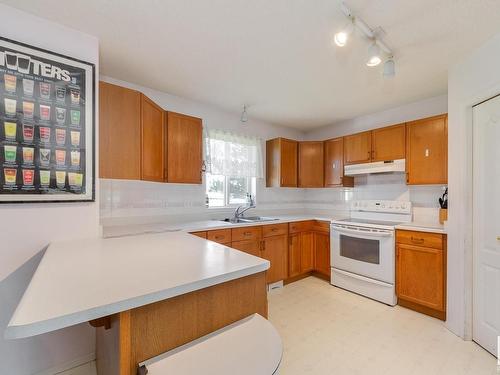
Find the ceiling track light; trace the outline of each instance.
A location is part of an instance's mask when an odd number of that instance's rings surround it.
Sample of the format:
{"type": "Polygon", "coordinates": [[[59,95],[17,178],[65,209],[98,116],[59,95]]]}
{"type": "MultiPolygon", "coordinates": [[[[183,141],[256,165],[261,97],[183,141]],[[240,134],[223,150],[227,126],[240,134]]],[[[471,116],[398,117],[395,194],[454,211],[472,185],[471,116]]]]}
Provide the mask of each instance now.
{"type": "Polygon", "coordinates": [[[389,57],[384,65],[384,77],[391,77],[395,75],[395,70],[394,53],[386,43],[382,39],[378,32],[375,31],[360,18],[354,15],[344,2],[341,2],[341,9],[344,15],[350,20],[350,24],[334,35],[334,41],[337,46],[342,47],[347,44],[349,36],[356,27],[368,39],[372,41],[368,51],[368,59],[366,65],[370,67],[378,66],[382,61],[382,52],[389,57]]]}
{"type": "Polygon", "coordinates": [[[247,107],[248,109],[247,105],[243,105],[243,110],[240,117],[240,121],[243,123],[246,123],[248,120],[247,107]]]}

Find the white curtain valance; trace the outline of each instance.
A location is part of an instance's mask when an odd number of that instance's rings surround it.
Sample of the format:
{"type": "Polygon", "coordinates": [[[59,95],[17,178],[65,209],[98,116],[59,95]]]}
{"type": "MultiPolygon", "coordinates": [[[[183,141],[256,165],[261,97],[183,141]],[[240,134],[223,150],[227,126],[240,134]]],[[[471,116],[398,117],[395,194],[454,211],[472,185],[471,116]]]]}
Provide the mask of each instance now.
{"type": "Polygon", "coordinates": [[[261,140],[255,137],[237,134],[225,130],[213,129],[209,129],[207,133],[206,152],[207,170],[210,174],[237,177],[252,177],[263,178],[262,147],[261,140]]]}

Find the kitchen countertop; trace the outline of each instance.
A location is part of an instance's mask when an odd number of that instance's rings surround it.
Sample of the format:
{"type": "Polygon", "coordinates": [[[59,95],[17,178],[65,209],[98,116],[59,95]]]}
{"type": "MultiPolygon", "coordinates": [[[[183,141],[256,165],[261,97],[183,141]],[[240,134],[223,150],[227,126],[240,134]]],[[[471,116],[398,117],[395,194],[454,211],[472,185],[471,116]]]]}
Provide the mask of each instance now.
{"type": "Polygon", "coordinates": [[[24,338],[52,331],[166,299],[267,270],[270,265],[269,261],[191,235],[182,231],[104,239],[94,239],[51,243],[46,251],[5,331],[5,338],[24,338]]]}
{"type": "Polygon", "coordinates": [[[105,228],[104,236],[108,238],[111,237],[118,237],[128,235],[133,235],[145,233],[155,233],[173,231],[181,231],[190,232],[242,227],[268,225],[310,220],[329,221],[338,218],[309,215],[281,215],[277,216],[272,216],[275,220],[247,223],[235,223],[225,222],[221,220],[205,220],[174,224],[161,224],[163,223],[135,225],[137,224],[109,226],[105,228]]]}
{"type": "Polygon", "coordinates": [[[411,222],[409,223],[401,224],[396,226],[396,229],[405,230],[417,231],[433,233],[446,234],[446,229],[444,225],[437,223],[427,223],[415,222],[411,222]]]}

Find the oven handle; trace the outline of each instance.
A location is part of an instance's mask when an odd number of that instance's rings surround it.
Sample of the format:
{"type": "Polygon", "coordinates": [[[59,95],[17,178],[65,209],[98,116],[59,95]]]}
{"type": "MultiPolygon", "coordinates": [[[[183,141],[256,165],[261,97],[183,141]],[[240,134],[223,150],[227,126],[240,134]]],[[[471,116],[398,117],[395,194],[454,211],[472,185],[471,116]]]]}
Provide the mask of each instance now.
{"type": "Polygon", "coordinates": [[[358,235],[368,236],[375,237],[392,237],[394,232],[390,231],[377,231],[377,232],[349,229],[343,227],[335,226],[337,225],[332,225],[332,230],[336,231],[340,233],[358,235]]]}

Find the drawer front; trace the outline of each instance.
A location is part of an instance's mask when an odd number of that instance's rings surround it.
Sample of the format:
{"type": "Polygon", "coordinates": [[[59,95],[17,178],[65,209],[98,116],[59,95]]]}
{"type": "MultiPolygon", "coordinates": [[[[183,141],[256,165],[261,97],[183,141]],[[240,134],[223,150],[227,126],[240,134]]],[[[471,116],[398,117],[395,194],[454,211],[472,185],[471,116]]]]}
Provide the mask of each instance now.
{"type": "Polygon", "coordinates": [[[223,244],[227,244],[231,242],[232,241],[231,230],[232,229],[221,229],[219,230],[212,230],[207,232],[207,238],[208,240],[223,244]]]}
{"type": "Polygon", "coordinates": [[[262,237],[262,227],[258,226],[254,226],[256,227],[251,227],[233,228],[232,231],[232,241],[260,240],[262,237]]]}
{"type": "Polygon", "coordinates": [[[190,232],[190,234],[206,239],[207,239],[207,232],[205,231],[199,231],[197,232],[190,232]]]}
{"type": "Polygon", "coordinates": [[[288,234],[288,224],[286,223],[282,223],[284,224],[279,224],[265,225],[262,227],[263,237],[267,237],[279,235],[288,234]]]}
{"type": "Polygon", "coordinates": [[[415,231],[397,230],[396,238],[396,242],[399,243],[438,249],[442,249],[445,247],[443,246],[444,240],[442,234],[415,231]]]}
{"type": "Polygon", "coordinates": [[[332,224],[328,221],[315,221],[313,229],[315,231],[327,233],[331,232],[330,231],[330,224],[332,224]]]}
{"type": "Polygon", "coordinates": [[[299,222],[295,222],[289,223],[289,232],[290,234],[303,232],[312,230],[314,223],[314,221],[301,221],[299,222]]]}

